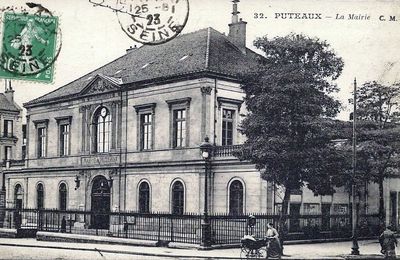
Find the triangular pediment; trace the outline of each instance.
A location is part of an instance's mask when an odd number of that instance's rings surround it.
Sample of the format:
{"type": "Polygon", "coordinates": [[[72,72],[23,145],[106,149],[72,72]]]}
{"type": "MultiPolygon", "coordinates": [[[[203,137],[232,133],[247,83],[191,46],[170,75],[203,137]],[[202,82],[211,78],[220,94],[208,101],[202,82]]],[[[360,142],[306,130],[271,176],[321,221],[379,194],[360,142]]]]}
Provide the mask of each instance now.
{"type": "Polygon", "coordinates": [[[98,74],[92,78],[81,92],[81,94],[90,94],[103,93],[113,91],[120,89],[120,85],[122,84],[122,80],[118,78],[111,77],[100,74],[98,74]]]}

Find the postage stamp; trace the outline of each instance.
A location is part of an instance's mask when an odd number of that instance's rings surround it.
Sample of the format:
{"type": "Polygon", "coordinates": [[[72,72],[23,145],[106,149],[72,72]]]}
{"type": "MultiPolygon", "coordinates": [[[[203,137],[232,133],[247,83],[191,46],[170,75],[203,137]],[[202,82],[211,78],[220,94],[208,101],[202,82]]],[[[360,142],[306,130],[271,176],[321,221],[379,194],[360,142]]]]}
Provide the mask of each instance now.
{"type": "Polygon", "coordinates": [[[21,13],[14,13],[6,12],[3,17],[3,25],[2,46],[0,60],[0,77],[3,78],[38,81],[43,82],[52,82],[54,74],[54,62],[58,53],[56,49],[57,45],[58,25],[58,17],[52,16],[44,16],[21,13]]]}
{"type": "Polygon", "coordinates": [[[132,0],[117,0],[116,4],[102,0],[88,0],[95,6],[101,6],[106,7],[116,12],[121,29],[133,40],[140,43],[152,45],[164,43],[176,37],[184,28],[188,19],[189,13],[189,0],[150,0],[146,1],[132,0]]]}

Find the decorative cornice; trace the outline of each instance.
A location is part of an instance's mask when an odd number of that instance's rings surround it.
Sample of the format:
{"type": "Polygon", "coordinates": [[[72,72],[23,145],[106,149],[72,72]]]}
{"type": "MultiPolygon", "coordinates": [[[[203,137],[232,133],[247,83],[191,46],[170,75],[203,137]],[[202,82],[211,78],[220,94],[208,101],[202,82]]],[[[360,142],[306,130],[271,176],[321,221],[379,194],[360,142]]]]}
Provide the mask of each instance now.
{"type": "Polygon", "coordinates": [[[204,86],[200,88],[202,94],[205,95],[210,95],[212,90],[212,87],[210,86],[204,86]]]}
{"type": "Polygon", "coordinates": [[[86,110],[90,110],[92,106],[93,105],[84,105],[79,107],[79,112],[82,113],[86,112],[86,110]]]}
{"type": "Polygon", "coordinates": [[[234,99],[223,97],[217,97],[218,107],[220,108],[222,104],[223,103],[227,103],[235,105],[237,105],[239,109],[239,111],[242,104],[245,101],[241,100],[234,99]]]}
{"type": "Polygon", "coordinates": [[[48,125],[49,119],[41,119],[39,120],[32,120],[32,121],[35,125],[42,124],[48,125]]]}
{"type": "Polygon", "coordinates": [[[184,104],[188,107],[190,105],[191,99],[192,98],[189,97],[185,98],[169,100],[166,100],[167,105],[168,103],[169,109],[171,109],[173,105],[180,104],[184,104]]]}
{"type": "Polygon", "coordinates": [[[132,106],[135,108],[136,113],[137,113],[141,110],[147,109],[151,109],[154,110],[156,106],[156,103],[150,103],[146,104],[136,105],[132,106]]]}
{"type": "Polygon", "coordinates": [[[62,117],[57,117],[53,118],[58,122],[56,123],[60,123],[60,121],[68,121],[70,123],[72,119],[72,116],[64,116],[62,117]]]}
{"type": "Polygon", "coordinates": [[[99,93],[101,93],[119,89],[116,85],[112,84],[104,79],[98,78],[96,80],[89,84],[86,94],[99,93]]]}

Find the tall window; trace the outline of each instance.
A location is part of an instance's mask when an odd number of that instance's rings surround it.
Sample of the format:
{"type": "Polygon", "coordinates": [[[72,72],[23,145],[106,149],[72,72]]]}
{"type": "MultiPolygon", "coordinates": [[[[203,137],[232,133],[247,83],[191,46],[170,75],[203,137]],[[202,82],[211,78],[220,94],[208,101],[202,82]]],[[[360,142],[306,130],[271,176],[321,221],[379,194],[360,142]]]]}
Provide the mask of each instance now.
{"type": "Polygon", "coordinates": [[[15,186],[14,193],[14,198],[15,208],[20,209],[22,208],[23,202],[23,192],[22,188],[20,184],[18,184],[15,186]]]}
{"type": "Polygon", "coordinates": [[[179,109],[173,111],[173,135],[174,133],[173,140],[173,147],[182,147],[186,146],[186,109],[179,109]]]}
{"type": "Polygon", "coordinates": [[[142,213],[149,213],[150,209],[150,191],[149,184],[145,181],[141,183],[139,187],[139,212],[142,213]]]}
{"type": "Polygon", "coordinates": [[[37,209],[43,209],[44,207],[44,191],[43,184],[39,183],[37,186],[37,209]]]}
{"type": "Polygon", "coordinates": [[[111,134],[112,120],[111,115],[108,109],[104,107],[101,107],[97,112],[94,120],[95,130],[96,135],[95,138],[96,152],[100,153],[109,152],[110,148],[110,139],[111,134]]]}
{"type": "Polygon", "coordinates": [[[27,126],[28,125],[24,124],[22,126],[22,134],[23,138],[22,143],[24,145],[26,145],[27,137],[27,126]]]}
{"type": "Polygon", "coordinates": [[[9,160],[11,159],[11,155],[12,149],[11,151],[12,147],[10,146],[5,146],[4,149],[4,160],[9,160]]]}
{"type": "Polygon", "coordinates": [[[4,131],[3,136],[8,137],[13,137],[13,121],[11,120],[4,120],[4,131]]]}
{"type": "Polygon", "coordinates": [[[40,127],[37,129],[38,137],[38,147],[37,154],[38,152],[38,157],[45,157],[46,155],[46,128],[44,127],[40,127]]]}
{"type": "Polygon", "coordinates": [[[141,135],[140,138],[141,146],[141,150],[145,150],[152,149],[152,131],[153,133],[152,124],[152,114],[150,113],[146,114],[141,114],[140,117],[140,131],[141,135]]]}
{"type": "Polygon", "coordinates": [[[59,209],[62,210],[66,210],[67,206],[67,187],[65,183],[61,183],[59,187],[59,209]]]}
{"type": "Polygon", "coordinates": [[[222,124],[222,145],[232,145],[233,143],[233,134],[234,110],[223,109],[222,124]]]}
{"type": "Polygon", "coordinates": [[[68,124],[61,124],[59,127],[59,146],[60,152],[59,150],[60,156],[64,156],[69,155],[69,151],[70,135],[70,125],[68,124]]]}
{"type": "Polygon", "coordinates": [[[173,184],[172,189],[172,214],[181,215],[184,213],[184,187],[182,183],[183,182],[177,181],[173,184]]]}
{"type": "Polygon", "coordinates": [[[23,138],[22,141],[22,159],[24,160],[26,157],[26,149],[27,133],[27,125],[25,124],[23,125],[22,126],[22,134],[23,138]]]}
{"type": "Polygon", "coordinates": [[[243,214],[243,187],[242,183],[238,180],[234,180],[230,185],[229,190],[229,214],[234,215],[239,215],[243,214]]]}

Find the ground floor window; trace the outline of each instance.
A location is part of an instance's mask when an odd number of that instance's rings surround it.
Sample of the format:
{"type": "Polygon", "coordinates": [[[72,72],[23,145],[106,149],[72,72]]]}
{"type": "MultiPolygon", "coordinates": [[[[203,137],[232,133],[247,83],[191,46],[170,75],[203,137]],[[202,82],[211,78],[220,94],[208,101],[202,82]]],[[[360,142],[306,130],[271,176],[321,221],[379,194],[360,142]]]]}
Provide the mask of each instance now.
{"type": "Polygon", "coordinates": [[[181,181],[177,181],[173,184],[172,189],[172,214],[181,215],[184,213],[184,187],[182,182],[181,181]]]}
{"type": "Polygon", "coordinates": [[[23,192],[22,188],[20,184],[18,184],[15,186],[14,193],[14,198],[15,208],[20,209],[22,208],[23,200],[23,192]]]}
{"type": "Polygon", "coordinates": [[[67,206],[67,188],[65,183],[61,183],[59,187],[59,206],[60,210],[66,210],[67,206]]]}
{"type": "Polygon", "coordinates": [[[142,213],[149,213],[150,211],[150,188],[148,183],[144,181],[139,186],[139,212],[142,213]]]}
{"type": "Polygon", "coordinates": [[[37,208],[39,209],[43,209],[44,207],[44,188],[42,183],[39,183],[37,186],[37,208]]]}
{"type": "Polygon", "coordinates": [[[244,192],[243,185],[239,180],[235,180],[230,184],[229,189],[229,214],[234,215],[239,215],[243,214],[243,204],[244,192]]]}

